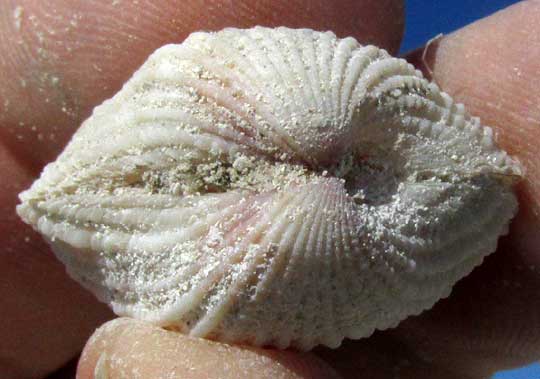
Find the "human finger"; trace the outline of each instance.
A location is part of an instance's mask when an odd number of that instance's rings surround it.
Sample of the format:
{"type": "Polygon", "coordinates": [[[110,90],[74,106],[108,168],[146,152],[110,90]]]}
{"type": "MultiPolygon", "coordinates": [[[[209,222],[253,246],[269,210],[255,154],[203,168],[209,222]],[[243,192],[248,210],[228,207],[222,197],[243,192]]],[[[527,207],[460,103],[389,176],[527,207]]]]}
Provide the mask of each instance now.
{"type": "Polygon", "coordinates": [[[379,365],[379,378],[403,377],[472,378],[489,377],[495,371],[530,363],[540,358],[540,253],[540,225],[539,218],[540,190],[540,53],[540,26],[537,21],[540,16],[540,3],[535,0],[520,3],[441,38],[408,55],[408,59],[456,100],[463,103],[470,113],[481,118],[483,124],[491,126],[498,135],[500,145],[522,162],[526,173],[519,187],[520,211],[511,226],[509,235],[500,239],[498,251],[486,258],[485,262],[455,286],[449,298],[439,301],[431,310],[405,320],[395,329],[376,333],[371,338],[347,343],[339,352],[320,348],[318,354],[343,375],[372,370],[379,365]]]}
{"type": "MultiPolygon", "coordinates": [[[[353,35],[364,43],[374,43],[395,51],[401,37],[403,22],[403,4],[399,0],[365,1],[342,0],[333,2],[300,0],[286,1],[239,1],[232,3],[194,1],[186,2],[57,1],[45,3],[37,0],[0,2],[0,79],[3,84],[0,88],[0,140],[2,151],[2,169],[18,180],[0,181],[3,212],[2,234],[10,237],[3,240],[4,255],[0,254],[0,277],[6,278],[10,285],[0,286],[0,295],[14,303],[4,314],[0,334],[13,343],[0,345],[1,356],[14,364],[21,377],[37,377],[57,367],[80,348],[84,336],[108,315],[99,304],[82,291],[76,291],[61,267],[50,254],[42,254],[48,249],[39,236],[19,221],[14,212],[17,193],[26,188],[45,162],[53,159],[82,120],[88,116],[92,107],[111,96],[153,50],[164,43],[179,42],[192,31],[202,29],[219,29],[226,26],[244,27],[260,24],[334,30],[340,36],[353,35]],[[31,303],[32,308],[20,306],[26,298],[23,291],[35,290],[31,303]],[[37,324],[41,325],[27,334],[28,326],[37,324]],[[18,263],[24,269],[13,270],[18,263]],[[35,269],[42,275],[37,280],[35,269]],[[43,315],[35,310],[48,310],[43,315]]],[[[0,372],[6,366],[0,360],[0,372]]]]}
{"type": "Polygon", "coordinates": [[[456,285],[450,297],[438,303],[431,311],[405,321],[391,334],[405,341],[408,346],[421,346],[425,359],[464,374],[478,371],[487,375],[493,371],[533,362],[540,357],[540,236],[540,117],[540,26],[537,21],[540,16],[540,3],[536,1],[524,1],[442,38],[429,46],[427,52],[421,49],[410,56],[441,88],[467,107],[470,113],[480,117],[483,124],[491,126],[497,135],[499,144],[522,163],[525,175],[517,188],[520,205],[519,213],[511,224],[508,236],[501,238],[498,250],[470,275],[456,285]]]}
{"type": "Polygon", "coordinates": [[[265,378],[282,379],[326,379],[339,378],[335,371],[314,355],[307,353],[297,353],[290,351],[269,350],[228,345],[203,339],[190,337],[174,332],[168,331],[141,321],[126,318],[122,318],[109,322],[97,330],[88,342],[80,359],[77,374],[78,379],[92,379],[97,378],[118,379],[139,377],[144,378],[180,378],[184,379],[207,378],[245,378],[260,379],[265,378]]]}

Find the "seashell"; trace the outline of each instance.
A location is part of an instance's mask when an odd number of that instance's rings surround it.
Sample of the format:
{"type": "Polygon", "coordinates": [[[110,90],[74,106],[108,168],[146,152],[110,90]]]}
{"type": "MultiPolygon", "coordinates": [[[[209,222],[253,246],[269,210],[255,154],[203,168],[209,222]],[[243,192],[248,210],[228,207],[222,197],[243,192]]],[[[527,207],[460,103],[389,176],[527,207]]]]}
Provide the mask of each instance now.
{"type": "Polygon", "coordinates": [[[450,293],[452,286],[495,250],[498,237],[505,233],[518,205],[511,185],[521,176],[519,165],[494,144],[494,134],[404,60],[395,58],[375,46],[362,46],[353,38],[338,39],[332,32],[257,27],[247,30],[231,29],[210,33],[193,33],[181,45],[166,45],[156,50],[116,95],[94,109],[56,161],[46,166],[40,178],[20,196],[19,216],[42,234],[72,276],[113,308],[116,313],[145,320],[192,335],[231,342],[307,350],[319,344],[336,347],[346,338],[368,337],[374,330],[392,327],[407,316],[419,313],[450,293]]]}

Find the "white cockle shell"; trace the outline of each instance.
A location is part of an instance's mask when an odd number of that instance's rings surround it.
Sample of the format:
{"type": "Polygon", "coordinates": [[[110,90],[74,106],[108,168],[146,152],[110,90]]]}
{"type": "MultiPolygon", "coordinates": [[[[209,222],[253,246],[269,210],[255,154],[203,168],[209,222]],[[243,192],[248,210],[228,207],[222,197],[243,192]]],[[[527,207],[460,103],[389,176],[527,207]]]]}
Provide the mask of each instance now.
{"type": "Polygon", "coordinates": [[[520,175],[520,166],[495,145],[492,129],[484,127],[404,60],[395,58],[375,46],[362,46],[353,38],[338,39],[332,32],[256,27],[248,30],[230,29],[212,33],[193,33],[182,44],[161,46],[113,98],[96,107],[55,162],[48,164],[32,187],[20,195],[19,216],[44,235],[71,275],[121,315],[132,316],[193,335],[231,342],[309,349],[316,345],[339,346],[344,337],[361,338],[426,309],[450,293],[451,287],[496,249],[497,238],[504,233],[518,206],[511,186],[520,175]]]}

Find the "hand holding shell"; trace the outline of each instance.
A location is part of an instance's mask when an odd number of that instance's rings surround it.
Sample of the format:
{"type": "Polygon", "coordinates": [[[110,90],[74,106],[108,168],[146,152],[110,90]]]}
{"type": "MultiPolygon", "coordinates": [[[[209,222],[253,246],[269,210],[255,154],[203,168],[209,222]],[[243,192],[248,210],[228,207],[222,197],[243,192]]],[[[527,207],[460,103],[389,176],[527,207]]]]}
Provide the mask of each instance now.
{"type": "Polygon", "coordinates": [[[337,347],[345,337],[361,338],[430,307],[493,251],[518,206],[511,185],[521,173],[518,165],[494,144],[493,134],[404,60],[391,57],[382,49],[310,30],[256,28],[246,30],[228,29],[215,33],[193,33],[182,45],[168,45],[158,49],[113,98],[98,106],[55,162],[48,165],[30,189],[22,194],[18,214],[45,236],[72,276],[113,307],[115,313],[140,318],[193,335],[233,342],[309,349],[318,344],[337,347]]]}

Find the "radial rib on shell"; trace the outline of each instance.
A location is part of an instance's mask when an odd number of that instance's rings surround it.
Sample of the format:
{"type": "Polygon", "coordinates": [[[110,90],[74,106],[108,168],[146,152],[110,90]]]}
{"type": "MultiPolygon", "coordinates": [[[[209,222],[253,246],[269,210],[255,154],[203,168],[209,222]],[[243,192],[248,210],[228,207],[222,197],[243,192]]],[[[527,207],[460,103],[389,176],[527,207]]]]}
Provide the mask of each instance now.
{"type": "Polygon", "coordinates": [[[194,33],[182,44],[158,48],[114,97],[96,108],[55,162],[49,164],[31,188],[20,195],[19,215],[46,238],[71,275],[112,307],[117,314],[139,318],[193,335],[232,342],[309,349],[318,344],[337,347],[345,337],[362,338],[428,308],[450,292],[452,286],[492,252],[518,207],[511,185],[520,174],[519,166],[494,144],[494,134],[407,63],[374,46],[362,46],[353,38],[338,39],[330,32],[257,27],[249,30],[228,29],[215,33],[194,33]]]}

